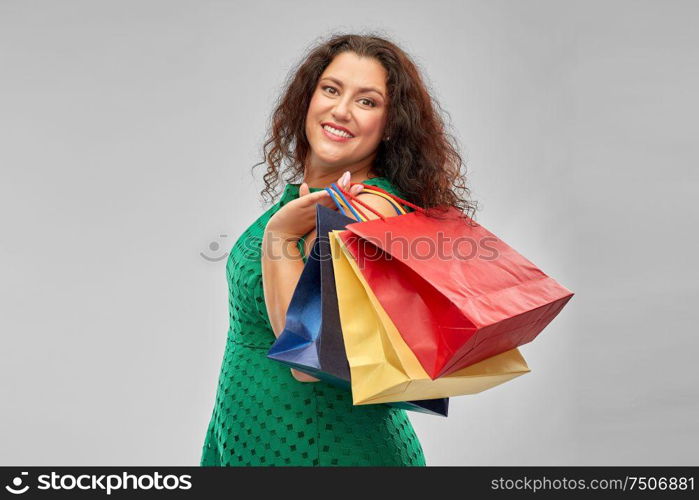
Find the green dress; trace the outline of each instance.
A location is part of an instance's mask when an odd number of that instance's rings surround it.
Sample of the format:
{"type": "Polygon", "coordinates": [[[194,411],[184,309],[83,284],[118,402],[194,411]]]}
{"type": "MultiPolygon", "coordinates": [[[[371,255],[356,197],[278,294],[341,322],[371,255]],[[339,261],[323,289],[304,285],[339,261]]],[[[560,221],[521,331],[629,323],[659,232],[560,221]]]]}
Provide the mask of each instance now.
{"type": "MultiPolygon", "coordinates": [[[[350,392],[323,382],[299,382],[291,376],[290,368],[265,356],[275,339],[266,311],[261,276],[261,241],[268,219],[283,206],[299,196],[299,185],[287,184],[279,201],[260,217],[242,234],[233,247],[227,262],[226,273],[229,289],[229,310],[230,322],[213,411],[205,438],[200,466],[425,466],[425,460],[421,446],[405,411],[385,405],[353,405],[350,392]]],[[[400,194],[385,178],[375,177],[364,182],[400,194]]]]}

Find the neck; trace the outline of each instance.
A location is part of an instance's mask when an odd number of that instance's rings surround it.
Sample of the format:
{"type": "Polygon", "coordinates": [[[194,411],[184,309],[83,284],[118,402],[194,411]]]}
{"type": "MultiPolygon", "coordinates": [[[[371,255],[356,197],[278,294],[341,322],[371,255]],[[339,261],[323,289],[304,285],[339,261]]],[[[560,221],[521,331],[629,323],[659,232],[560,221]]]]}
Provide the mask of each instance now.
{"type": "Polygon", "coordinates": [[[373,158],[368,158],[369,161],[365,161],[352,165],[348,165],[340,167],[329,166],[325,167],[321,167],[313,165],[307,161],[304,171],[304,181],[308,184],[309,188],[323,188],[328,187],[333,183],[337,182],[345,171],[350,171],[350,182],[360,183],[365,181],[370,178],[375,176],[372,170],[373,162],[373,158]]]}

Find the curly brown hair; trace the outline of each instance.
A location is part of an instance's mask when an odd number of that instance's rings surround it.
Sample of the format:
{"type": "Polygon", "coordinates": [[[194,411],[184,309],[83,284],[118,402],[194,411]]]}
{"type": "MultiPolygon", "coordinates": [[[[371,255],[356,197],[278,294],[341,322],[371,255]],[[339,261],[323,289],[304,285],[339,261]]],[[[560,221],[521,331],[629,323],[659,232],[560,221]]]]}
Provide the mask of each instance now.
{"type": "Polygon", "coordinates": [[[263,178],[265,187],[261,193],[263,199],[274,201],[278,194],[276,190],[282,178],[284,182],[295,182],[303,177],[305,159],[310,147],[305,132],[305,121],[309,104],[321,74],[339,53],[350,51],[361,57],[371,57],[380,62],[387,71],[388,111],[385,133],[391,139],[380,143],[372,170],[378,175],[386,178],[403,193],[408,201],[425,208],[452,206],[457,208],[469,217],[473,217],[478,205],[469,199],[470,191],[466,186],[465,169],[454,135],[447,133],[441,107],[428,90],[417,66],[403,50],[389,40],[374,34],[335,34],[310,49],[302,60],[289,74],[282,95],[278,98],[262,150],[264,160],[252,166],[268,165],[263,178]]]}

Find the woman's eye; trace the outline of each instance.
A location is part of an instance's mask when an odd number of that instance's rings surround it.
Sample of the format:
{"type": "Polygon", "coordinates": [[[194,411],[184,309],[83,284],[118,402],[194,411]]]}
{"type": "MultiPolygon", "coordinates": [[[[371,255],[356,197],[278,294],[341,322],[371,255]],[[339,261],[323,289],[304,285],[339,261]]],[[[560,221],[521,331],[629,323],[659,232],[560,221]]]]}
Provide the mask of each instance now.
{"type": "MultiPolygon", "coordinates": [[[[360,102],[367,106],[376,107],[377,104],[372,100],[367,98],[363,98],[359,100],[361,101],[360,102]]],[[[336,95],[337,91],[338,90],[331,86],[323,86],[322,89],[328,92],[332,95],[336,95]]]]}

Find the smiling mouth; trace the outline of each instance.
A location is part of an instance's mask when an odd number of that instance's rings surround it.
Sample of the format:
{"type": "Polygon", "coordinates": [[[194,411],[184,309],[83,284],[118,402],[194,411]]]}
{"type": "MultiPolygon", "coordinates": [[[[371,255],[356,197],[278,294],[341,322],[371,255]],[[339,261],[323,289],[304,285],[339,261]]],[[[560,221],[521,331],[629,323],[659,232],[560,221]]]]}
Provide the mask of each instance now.
{"type": "Polygon", "coordinates": [[[326,124],[327,125],[321,125],[324,131],[325,131],[330,134],[339,138],[346,139],[350,139],[354,137],[353,135],[345,131],[337,129],[331,126],[326,124]]]}

